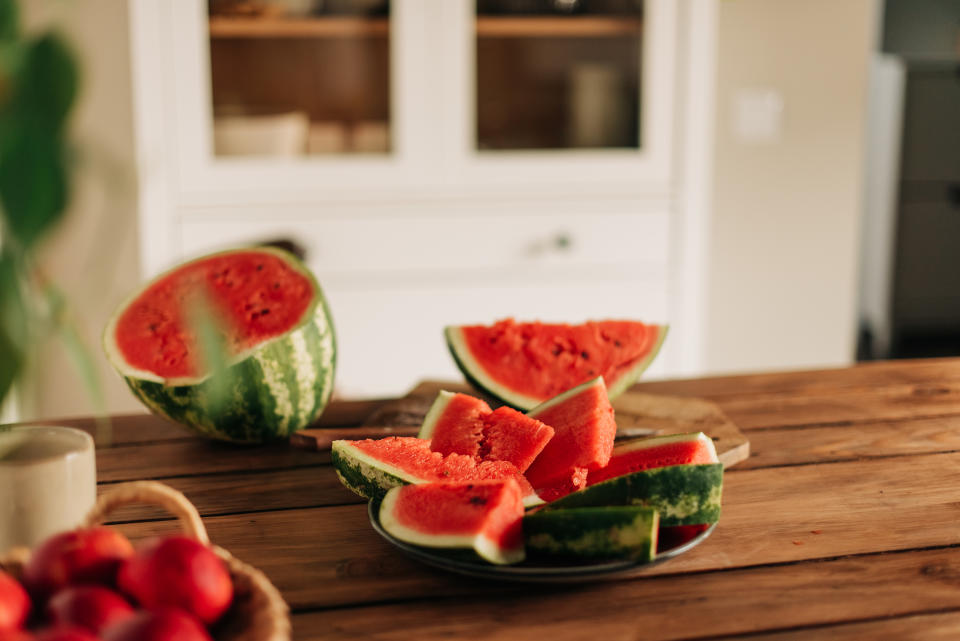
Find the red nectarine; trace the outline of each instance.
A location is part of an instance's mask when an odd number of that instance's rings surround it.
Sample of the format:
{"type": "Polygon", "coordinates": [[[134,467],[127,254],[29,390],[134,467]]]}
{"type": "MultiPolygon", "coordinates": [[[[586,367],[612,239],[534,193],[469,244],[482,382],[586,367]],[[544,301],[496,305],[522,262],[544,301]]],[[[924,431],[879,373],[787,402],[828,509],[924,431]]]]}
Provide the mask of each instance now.
{"type": "Polygon", "coordinates": [[[34,550],[24,569],[24,583],[35,598],[44,599],[65,586],[85,583],[110,586],[115,584],[116,572],[121,562],[133,554],[133,548],[129,541],[119,532],[103,527],[69,531],[50,537],[34,550]]]}
{"type": "Polygon", "coordinates": [[[118,575],[118,585],[123,592],[147,609],[156,609],[161,606],[169,606],[179,608],[195,616],[205,624],[212,624],[228,609],[233,597],[233,586],[227,568],[209,547],[187,537],[175,536],[150,541],[138,549],[133,556],[124,563],[118,575]]]}
{"type": "Polygon", "coordinates": [[[0,571],[0,631],[12,630],[22,628],[30,610],[30,600],[25,590],[18,581],[5,572],[0,571]]]}
{"type": "Polygon", "coordinates": [[[210,635],[200,622],[193,617],[179,610],[172,608],[165,608],[155,611],[140,611],[132,617],[109,626],[102,635],[103,641],[212,641],[210,635]]]}
{"type": "Polygon", "coordinates": [[[47,607],[48,618],[52,624],[73,625],[84,628],[98,635],[109,625],[133,615],[135,611],[124,598],[112,590],[99,586],[87,585],[67,587],[55,594],[49,601],[47,607]]]}

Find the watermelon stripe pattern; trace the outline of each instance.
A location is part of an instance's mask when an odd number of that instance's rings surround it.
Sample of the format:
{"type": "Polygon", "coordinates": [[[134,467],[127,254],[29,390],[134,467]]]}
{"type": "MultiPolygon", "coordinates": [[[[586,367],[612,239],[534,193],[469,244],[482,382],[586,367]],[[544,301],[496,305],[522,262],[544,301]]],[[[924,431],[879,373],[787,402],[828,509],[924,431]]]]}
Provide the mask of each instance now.
{"type": "Polygon", "coordinates": [[[362,497],[373,500],[382,500],[389,490],[402,485],[425,482],[426,480],[406,473],[386,463],[367,455],[345,441],[334,441],[331,450],[331,462],[338,477],[345,487],[362,497]]]}
{"type": "Polygon", "coordinates": [[[336,355],[334,332],[325,306],[317,305],[311,320],[292,332],[263,345],[253,354],[230,367],[231,383],[230,400],[220,413],[211,405],[210,380],[193,385],[170,386],[126,375],[125,381],[134,394],[153,412],[179,423],[189,425],[207,437],[241,443],[259,443],[265,440],[264,426],[271,426],[268,438],[281,439],[313,422],[326,406],[332,394],[336,355]]]}
{"type": "Polygon", "coordinates": [[[104,331],[103,344],[108,358],[132,392],[150,411],[187,427],[203,436],[219,440],[248,444],[287,438],[292,433],[309,425],[319,417],[331,398],[336,367],[336,338],[331,315],[320,286],[306,267],[293,255],[273,247],[226,251],[197,259],[159,276],[136,292],[119,307],[104,331]],[[232,253],[248,255],[252,252],[269,254],[283,261],[312,286],[312,300],[297,324],[285,332],[267,339],[233,356],[226,372],[228,388],[226,398],[217,399],[209,376],[166,378],[130,365],[117,343],[118,322],[125,310],[153,285],[181,269],[189,269],[191,265],[219,257],[228,259],[232,253]]]}
{"type": "Polygon", "coordinates": [[[570,494],[546,505],[543,510],[560,510],[593,506],[638,505],[657,509],[663,526],[693,525],[717,522],[720,516],[722,496],[723,467],[721,463],[711,464],[678,465],[651,469],[610,479],[570,494]]]}
{"type": "Polygon", "coordinates": [[[628,506],[590,507],[553,511],[540,511],[524,516],[522,527],[528,556],[581,560],[615,558],[627,558],[639,561],[650,561],[655,557],[660,519],[656,510],[647,507],[628,506]]]}

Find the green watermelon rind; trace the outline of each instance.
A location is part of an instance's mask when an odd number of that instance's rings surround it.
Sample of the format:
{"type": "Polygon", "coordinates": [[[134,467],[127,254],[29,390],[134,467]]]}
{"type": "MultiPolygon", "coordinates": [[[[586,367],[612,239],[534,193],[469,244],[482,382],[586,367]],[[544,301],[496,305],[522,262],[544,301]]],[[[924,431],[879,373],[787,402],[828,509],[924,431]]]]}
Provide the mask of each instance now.
{"type": "Polygon", "coordinates": [[[474,359],[467,346],[461,327],[457,326],[447,326],[444,331],[448,348],[456,364],[469,383],[478,389],[482,390],[515,409],[526,411],[541,403],[542,399],[537,398],[518,393],[499,383],[487,374],[481,365],[474,359]]]}
{"type": "MultiPolygon", "coordinates": [[[[345,440],[335,440],[331,447],[331,462],[338,477],[343,485],[361,497],[372,500],[381,500],[390,489],[402,485],[431,482],[436,480],[419,477],[365,453],[345,440]]],[[[534,492],[523,497],[524,508],[542,506],[545,502],[535,494],[534,492]]]]}
{"type": "Polygon", "coordinates": [[[104,330],[103,346],[108,359],[133,393],[151,412],[181,424],[208,438],[239,443],[258,443],[285,438],[315,421],[325,409],[332,395],[337,356],[335,332],[328,304],[315,277],[294,255],[279,249],[263,247],[246,247],[203,256],[191,262],[228,254],[256,251],[275,255],[309,280],[313,288],[314,296],[300,323],[286,332],[233,356],[228,364],[231,387],[228,401],[215,411],[210,376],[166,378],[130,366],[122,356],[114,338],[117,323],[124,310],[154,283],[187,264],[182,264],[156,277],[131,294],[117,309],[104,330]]]}
{"type": "Polygon", "coordinates": [[[364,498],[381,501],[389,490],[402,485],[427,482],[425,480],[375,458],[342,440],[335,440],[331,447],[331,462],[338,477],[345,487],[364,498]]]}
{"type": "Polygon", "coordinates": [[[723,467],[720,463],[702,464],[678,465],[654,468],[609,479],[560,498],[544,506],[541,510],[548,511],[603,506],[632,505],[652,507],[659,512],[661,526],[696,525],[717,522],[721,514],[723,467]]]}
{"type": "Polygon", "coordinates": [[[543,510],[525,515],[522,523],[526,550],[529,556],[564,559],[583,560],[615,558],[627,558],[638,561],[651,561],[655,558],[659,525],[659,515],[655,509],[643,506],[611,506],[607,507],[588,507],[560,510],[543,510]]]}
{"type": "Polygon", "coordinates": [[[409,528],[399,523],[392,515],[398,495],[398,488],[391,488],[385,495],[380,505],[379,514],[380,523],[384,530],[397,539],[420,547],[439,548],[447,550],[471,550],[480,558],[497,565],[506,565],[518,563],[525,559],[525,551],[523,545],[517,548],[507,548],[501,546],[483,534],[469,535],[432,535],[409,528]]]}
{"type": "MultiPolygon", "coordinates": [[[[491,377],[470,352],[460,326],[446,326],[444,332],[448,348],[458,368],[470,384],[518,410],[527,411],[545,401],[541,398],[529,396],[513,390],[491,377]]],[[[669,329],[668,325],[659,325],[655,342],[647,354],[622,374],[612,385],[608,384],[607,389],[608,398],[612,400],[633,385],[649,367],[660,351],[669,329]]]]}

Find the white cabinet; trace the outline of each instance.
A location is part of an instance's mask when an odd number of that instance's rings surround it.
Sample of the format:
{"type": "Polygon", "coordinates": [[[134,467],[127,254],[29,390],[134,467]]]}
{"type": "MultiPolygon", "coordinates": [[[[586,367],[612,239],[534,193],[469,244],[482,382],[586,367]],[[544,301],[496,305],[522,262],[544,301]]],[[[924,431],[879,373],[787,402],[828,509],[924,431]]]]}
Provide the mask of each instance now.
{"type": "MultiPolygon", "coordinates": [[[[685,36],[703,11],[700,0],[607,3],[608,9],[571,15],[513,13],[520,3],[455,0],[394,0],[371,16],[353,11],[371,2],[281,3],[259,15],[231,15],[230,2],[139,0],[131,4],[141,201],[140,213],[143,265],[148,276],[186,257],[230,245],[287,237],[300,243],[330,299],[340,342],[339,392],[348,395],[400,394],[422,377],[456,375],[440,334],[445,323],[488,323],[505,316],[558,321],[627,317],[684,326],[692,278],[685,255],[691,243],[680,150],[688,123],[683,85],[696,69],[685,36]]],[[[669,343],[653,374],[676,374],[687,355],[669,343]]]]}

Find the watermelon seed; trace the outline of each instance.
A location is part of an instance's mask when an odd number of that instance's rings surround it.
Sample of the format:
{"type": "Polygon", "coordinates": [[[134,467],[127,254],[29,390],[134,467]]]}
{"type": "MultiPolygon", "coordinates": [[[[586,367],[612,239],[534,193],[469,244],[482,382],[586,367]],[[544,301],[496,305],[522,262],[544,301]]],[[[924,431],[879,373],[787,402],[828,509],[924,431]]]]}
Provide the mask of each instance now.
{"type": "Polygon", "coordinates": [[[263,267],[264,267],[263,264],[258,264],[256,268],[257,271],[262,271],[263,267]]]}
{"type": "Polygon", "coordinates": [[[617,347],[622,347],[622,343],[618,340],[615,339],[614,341],[614,345],[617,347]]]}
{"type": "Polygon", "coordinates": [[[485,497],[474,496],[469,499],[470,504],[475,505],[485,505],[488,501],[485,497]]]}
{"type": "Polygon", "coordinates": [[[581,351],[580,356],[585,360],[589,360],[589,354],[585,351],[581,351]]]}
{"type": "Polygon", "coordinates": [[[270,313],[270,310],[266,308],[260,310],[260,315],[266,315],[270,313]]]}
{"type": "Polygon", "coordinates": [[[552,352],[552,353],[554,356],[558,356],[561,352],[562,350],[560,346],[555,346],[552,352]]]}

